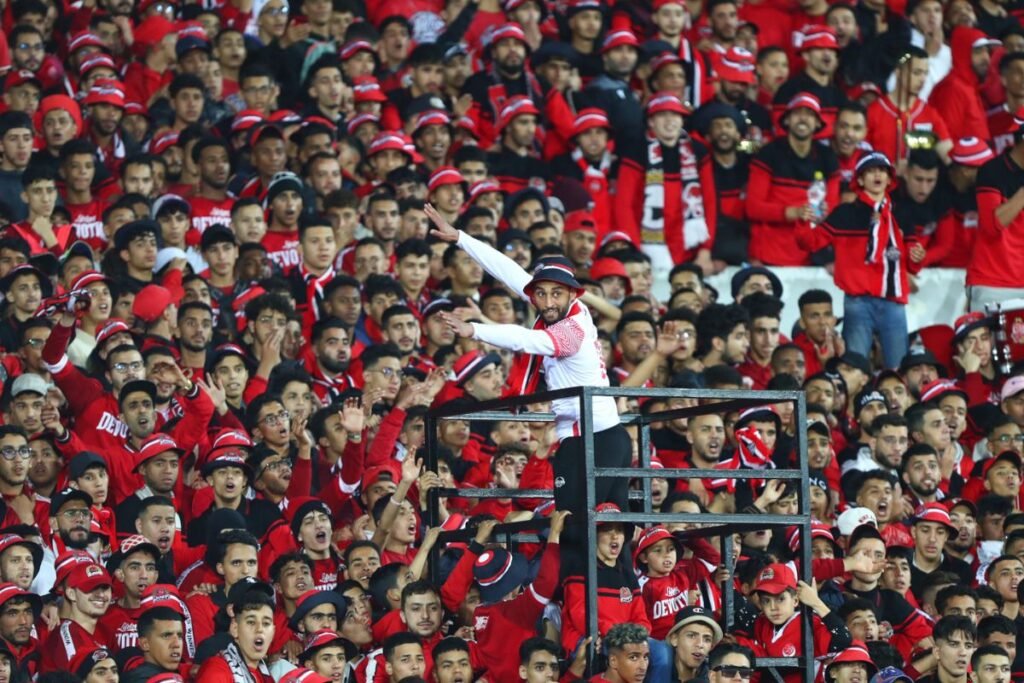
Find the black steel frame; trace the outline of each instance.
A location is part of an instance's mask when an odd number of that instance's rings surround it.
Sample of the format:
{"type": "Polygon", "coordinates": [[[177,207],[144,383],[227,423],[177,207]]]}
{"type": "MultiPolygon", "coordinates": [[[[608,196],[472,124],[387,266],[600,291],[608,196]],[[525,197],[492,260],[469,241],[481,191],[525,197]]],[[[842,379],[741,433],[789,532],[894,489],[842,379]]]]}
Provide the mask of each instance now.
{"type": "MultiPolygon", "coordinates": [[[[800,539],[800,564],[804,582],[811,583],[811,555],[809,479],[805,437],[806,407],[804,392],[780,391],[627,388],[623,387],[574,387],[480,402],[467,412],[466,406],[440,406],[429,411],[426,421],[426,469],[437,471],[437,423],[444,419],[485,420],[553,421],[553,413],[521,412],[522,406],[564,398],[576,398],[581,401],[580,432],[583,436],[587,485],[586,545],[589,558],[596,558],[596,525],[608,521],[638,524],[697,523],[703,526],[685,533],[695,536],[720,536],[722,558],[730,577],[734,572],[731,538],[732,533],[767,528],[798,526],[800,539]],[[682,513],[654,513],[651,508],[651,478],[722,478],[723,470],[651,468],[650,425],[655,422],[714,413],[721,414],[778,403],[794,403],[799,468],[791,469],[749,470],[729,471],[729,479],[800,480],[798,515],[682,513]],[[640,414],[622,414],[621,424],[639,426],[639,465],[635,468],[598,468],[594,464],[593,397],[672,399],[697,399],[697,406],[640,414]],[[642,479],[642,491],[630,496],[643,502],[643,512],[597,513],[594,482],[596,478],[642,479]]],[[[427,523],[434,527],[440,523],[439,498],[553,498],[551,490],[447,488],[435,488],[428,495],[427,523]]],[[[769,670],[779,680],[778,667],[802,667],[805,683],[814,683],[815,673],[811,613],[804,607],[802,657],[757,659],[757,667],[769,670]]],[[[597,562],[588,561],[586,613],[588,632],[597,634],[597,562]]],[[[511,543],[521,532],[540,530],[548,525],[546,518],[498,525],[494,531],[511,543]]],[[[467,529],[441,533],[429,563],[432,579],[437,582],[437,555],[445,543],[472,539],[476,531],[467,529]]],[[[723,588],[723,629],[727,634],[733,627],[734,598],[731,584],[723,588]]]]}

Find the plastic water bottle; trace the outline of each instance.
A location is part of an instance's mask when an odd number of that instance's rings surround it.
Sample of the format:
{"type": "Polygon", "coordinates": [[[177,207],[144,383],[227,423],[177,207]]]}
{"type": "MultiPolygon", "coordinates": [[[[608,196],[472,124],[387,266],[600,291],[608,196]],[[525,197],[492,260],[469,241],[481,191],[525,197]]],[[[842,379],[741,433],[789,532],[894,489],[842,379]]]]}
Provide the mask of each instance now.
{"type": "Polygon", "coordinates": [[[826,203],[827,190],[822,171],[815,171],[814,178],[807,191],[808,204],[812,208],[813,214],[812,223],[817,224],[821,223],[825,217],[827,208],[826,203]]]}

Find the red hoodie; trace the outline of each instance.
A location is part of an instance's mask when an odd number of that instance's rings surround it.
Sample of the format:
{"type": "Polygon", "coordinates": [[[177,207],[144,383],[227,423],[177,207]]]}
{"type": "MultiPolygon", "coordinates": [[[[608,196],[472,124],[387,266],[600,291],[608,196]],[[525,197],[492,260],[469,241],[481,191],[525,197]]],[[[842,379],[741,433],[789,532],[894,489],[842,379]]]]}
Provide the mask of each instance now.
{"type": "Polygon", "coordinates": [[[988,130],[986,112],[979,90],[981,81],[973,70],[971,57],[974,45],[980,41],[989,40],[985,33],[974,27],[959,26],[952,30],[950,43],[952,55],[952,70],[934,89],[929,98],[929,104],[937,110],[947,125],[951,139],[973,136],[988,130]]]}

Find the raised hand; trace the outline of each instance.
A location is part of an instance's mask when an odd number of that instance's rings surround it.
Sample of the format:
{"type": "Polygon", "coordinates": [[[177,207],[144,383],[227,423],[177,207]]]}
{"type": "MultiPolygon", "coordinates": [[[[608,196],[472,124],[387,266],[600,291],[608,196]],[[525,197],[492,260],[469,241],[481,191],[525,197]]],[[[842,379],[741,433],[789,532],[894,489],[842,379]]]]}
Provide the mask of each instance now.
{"type": "Polygon", "coordinates": [[[482,521],[477,525],[476,532],[474,539],[477,543],[483,545],[490,539],[493,534],[494,530],[498,523],[498,521],[494,519],[487,519],[482,521]]]}
{"type": "Polygon", "coordinates": [[[473,328],[471,324],[460,319],[451,313],[441,311],[440,315],[445,323],[457,336],[465,338],[471,338],[473,334],[473,328]]]}
{"type": "Polygon", "coordinates": [[[677,351],[681,349],[685,343],[684,334],[680,329],[678,321],[666,321],[662,327],[657,338],[656,349],[657,353],[664,357],[669,357],[677,351]]]}
{"type": "Polygon", "coordinates": [[[365,424],[366,418],[361,405],[359,398],[349,398],[344,403],[342,408],[339,412],[341,419],[341,426],[349,435],[356,434],[361,434],[365,424]]]}
{"type": "Polygon", "coordinates": [[[436,228],[430,231],[430,234],[446,242],[452,243],[457,242],[459,235],[459,231],[452,226],[429,202],[424,206],[424,211],[436,228]]]}

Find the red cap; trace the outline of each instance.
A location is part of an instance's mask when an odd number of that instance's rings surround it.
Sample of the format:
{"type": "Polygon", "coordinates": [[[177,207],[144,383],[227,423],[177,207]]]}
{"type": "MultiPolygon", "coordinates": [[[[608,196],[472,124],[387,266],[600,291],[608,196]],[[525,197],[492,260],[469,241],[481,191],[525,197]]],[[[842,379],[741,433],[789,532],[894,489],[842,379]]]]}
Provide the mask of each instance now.
{"type": "Polygon", "coordinates": [[[502,109],[498,121],[498,130],[503,131],[511,122],[515,118],[522,115],[528,115],[539,116],[540,111],[529,97],[523,95],[519,95],[508,99],[502,109]]]}
{"type": "Polygon", "coordinates": [[[125,116],[132,115],[137,115],[148,116],[148,109],[141,103],[133,101],[125,102],[124,113],[125,116]]]}
{"type": "Polygon", "coordinates": [[[6,80],[5,85],[8,90],[29,82],[36,84],[42,90],[42,81],[34,72],[27,70],[16,70],[9,73],[6,80]]]}
{"type": "Polygon", "coordinates": [[[122,332],[130,332],[131,330],[126,322],[117,318],[111,318],[97,331],[96,336],[97,344],[101,344],[115,334],[122,332]]]}
{"type": "Polygon", "coordinates": [[[592,212],[585,209],[579,209],[570,212],[565,215],[563,232],[568,233],[578,231],[589,231],[596,235],[597,229],[596,222],[592,212]]]}
{"type": "Polygon", "coordinates": [[[356,103],[367,102],[386,102],[387,98],[382,89],[377,79],[371,76],[363,76],[358,79],[353,87],[354,95],[354,100],[356,103]]]}
{"type": "Polygon", "coordinates": [[[399,466],[397,462],[392,460],[387,463],[374,467],[369,468],[365,473],[362,479],[362,486],[364,490],[381,480],[390,481],[397,485],[401,480],[401,474],[399,466]]]}
{"type": "Polygon", "coordinates": [[[497,28],[491,32],[488,42],[488,47],[495,45],[499,41],[510,38],[517,40],[528,47],[529,45],[525,33],[519,24],[515,23],[507,23],[497,28]]]}
{"type": "Polygon", "coordinates": [[[792,570],[784,564],[774,563],[765,567],[758,576],[754,589],[755,592],[763,592],[777,595],[789,589],[795,590],[797,587],[797,582],[792,570]]]}
{"type": "Polygon", "coordinates": [[[611,125],[606,112],[600,108],[592,107],[582,109],[578,112],[573,125],[572,136],[577,136],[588,130],[595,128],[611,129],[611,125]]]}
{"type": "Polygon", "coordinates": [[[262,113],[257,110],[246,109],[238,112],[234,117],[231,124],[230,129],[231,134],[248,131],[254,126],[264,122],[265,118],[262,113]]]}
{"type": "Polygon", "coordinates": [[[148,587],[143,591],[140,602],[140,606],[144,609],[148,609],[156,607],[169,607],[183,616],[185,613],[185,604],[179,592],[175,586],[171,584],[155,584],[148,587]]]}
{"type": "Polygon", "coordinates": [[[151,323],[159,319],[172,303],[173,299],[169,290],[159,285],[149,284],[142,288],[133,300],[132,309],[133,315],[145,323],[151,323]]]}
{"type": "Polygon", "coordinates": [[[800,108],[804,108],[812,110],[820,120],[822,116],[820,102],[818,98],[812,94],[807,92],[800,92],[787,102],[785,110],[786,114],[800,108]]]}
{"type": "Polygon", "coordinates": [[[662,91],[654,94],[648,102],[646,108],[647,117],[663,112],[670,112],[677,113],[684,116],[690,114],[691,110],[688,106],[684,104],[676,94],[666,91],[662,91]]]}
{"type": "Polygon", "coordinates": [[[965,166],[978,167],[995,157],[994,153],[985,141],[977,137],[964,137],[955,141],[952,149],[950,155],[951,160],[955,163],[965,166]]]}
{"type": "Polygon", "coordinates": [[[83,271],[71,282],[71,290],[81,289],[97,282],[105,282],[109,283],[109,279],[104,275],[92,269],[83,271]]]}
{"type": "Polygon", "coordinates": [[[502,192],[500,185],[496,181],[489,179],[484,179],[473,184],[469,190],[469,197],[468,202],[472,205],[481,195],[493,192],[502,192]]]}
{"type": "Polygon", "coordinates": [[[89,105],[104,104],[108,104],[117,108],[123,109],[125,105],[125,91],[123,83],[114,79],[100,79],[95,82],[89,90],[84,99],[84,104],[89,105]]]}
{"type": "Polygon", "coordinates": [[[135,455],[134,466],[136,469],[148,460],[167,451],[173,451],[179,454],[183,454],[184,452],[172,437],[163,433],[155,433],[142,443],[141,447],[135,455]]]}
{"type": "Polygon", "coordinates": [[[348,60],[355,56],[358,52],[365,51],[375,55],[372,44],[364,40],[354,40],[356,41],[351,41],[342,46],[340,50],[340,56],[342,60],[348,60]]]}
{"type": "Polygon", "coordinates": [[[640,43],[632,31],[623,29],[614,31],[606,35],[601,47],[601,53],[603,54],[613,49],[626,45],[638,48],[640,43]]]}
{"type": "Polygon", "coordinates": [[[316,672],[306,668],[299,667],[291,670],[279,679],[279,683],[331,683],[332,679],[324,676],[316,672]]]}
{"type": "MultiPolygon", "coordinates": [[[[297,113],[289,109],[277,109],[270,114],[268,121],[280,124],[284,126],[297,125],[302,123],[304,119],[297,113]]],[[[314,116],[304,120],[311,120],[321,118],[314,116]]]]}
{"type": "Polygon", "coordinates": [[[175,131],[165,131],[154,138],[150,144],[150,153],[159,155],[168,148],[177,144],[179,139],[179,133],[175,131]]]}
{"type": "Polygon", "coordinates": [[[721,58],[717,64],[716,69],[721,80],[749,84],[756,83],[755,68],[755,56],[744,48],[737,46],[732,46],[721,58]]]}
{"type": "Polygon", "coordinates": [[[438,125],[447,126],[451,125],[451,120],[446,112],[439,110],[429,110],[422,113],[416,118],[412,134],[415,136],[419,131],[427,126],[434,125],[438,125]]]}
{"type": "Polygon", "coordinates": [[[347,122],[346,126],[346,130],[349,135],[354,135],[359,127],[367,123],[373,123],[379,126],[380,122],[380,118],[378,115],[369,113],[364,113],[356,116],[347,122]]]}
{"type": "Polygon", "coordinates": [[[662,7],[668,5],[678,5],[683,6],[684,4],[683,0],[653,0],[652,5],[652,11],[656,11],[662,7]]]}
{"type": "Polygon", "coordinates": [[[94,563],[77,565],[67,576],[67,587],[88,593],[104,586],[112,586],[112,580],[106,569],[99,565],[94,563]]]}
{"type": "Polygon", "coordinates": [[[372,140],[367,151],[367,155],[371,156],[378,153],[389,150],[396,150],[408,154],[405,147],[405,141],[397,133],[390,131],[385,131],[380,133],[372,140]]]}
{"type": "Polygon", "coordinates": [[[980,323],[986,322],[986,318],[985,314],[976,311],[967,313],[958,317],[955,321],[954,326],[954,336],[955,340],[959,341],[973,330],[985,326],[980,323]]]}
{"type": "Polygon", "coordinates": [[[243,431],[234,429],[221,429],[215,436],[207,453],[207,457],[214,452],[221,449],[244,449],[251,448],[255,445],[251,438],[243,431]]]}
{"type": "Polygon", "coordinates": [[[946,527],[951,534],[957,534],[960,532],[952,524],[949,512],[941,502],[925,503],[917,509],[914,516],[911,520],[911,526],[918,523],[925,522],[930,522],[940,524],[946,527]]]}
{"type": "Polygon", "coordinates": [[[95,564],[95,561],[87,551],[81,550],[69,550],[61,554],[56,558],[56,562],[54,567],[56,576],[54,585],[58,592],[72,571],[78,566],[84,564],[95,564]]]}
{"type": "Polygon", "coordinates": [[[800,43],[798,46],[800,52],[812,49],[826,49],[839,50],[839,47],[835,32],[831,27],[823,25],[806,26],[799,35],[800,43]]]}
{"type": "MultiPolygon", "coordinates": [[[[982,477],[986,477],[990,469],[996,465],[999,461],[1007,461],[1013,464],[1019,475],[1021,469],[1022,463],[1021,457],[1014,450],[1006,450],[993,457],[985,459],[982,470],[982,477]]],[[[952,506],[948,508],[952,511],[952,506]]],[[[975,515],[977,514],[975,509],[975,515]]]]}
{"type": "Polygon", "coordinates": [[[600,242],[600,247],[603,247],[610,243],[617,241],[622,241],[634,246],[635,246],[632,238],[629,234],[622,231],[611,231],[602,238],[600,242]]]}
{"type": "Polygon", "coordinates": [[[644,530],[639,539],[633,555],[634,564],[638,562],[640,554],[655,544],[663,540],[671,540],[676,543],[675,537],[670,533],[666,527],[659,525],[644,530]]]}
{"type": "Polygon", "coordinates": [[[97,47],[107,51],[107,46],[98,35],[89,31],[83,31],[74,35],[68,42],[68,55],[72,54],[76,51],[85,47],[97,47]]]}
{"type": "Polygon", "coordinates": [[[826,667],[826,678],[831,679],[827,675],[827,671],[832,667],[847,663],[860,663],[865,665],[868,673],[869,678],[874,676],[877,671],[877,667],[872,659],[865,643],[859,640],[854,640],[850,646],[836,655],[826,667]]]}
{"type": "Polygon", "coordinates": [[[34,606],[37,610],[41,605],[40,596],[34,593],[22,589],[12,583],[2,583],[0,586],[0,607],[9,601],[16,598],[27,599],[34,603],[34,606]]]}
{"type": "Polygon", "coordinates": [[[174,23],[162,16],[154,15],[141,22],[133,31],[133,48],[137,54],[143,55],[153,46],[159,43],[165,36],[176,33],[177,28],[174,23]]]}
{"type": "Polygon", "coordinates": [[[590,278],[597,281],[607,277],[620,277],[625,281],[627,294],[631,293],[631,282],[629,277],[622,262],[614,258],[607,257],[596,259],[593,263],[590,270],[590,278]]]}
{"type": "Polygon", "coordinates": [[[921,387],[921,402],[937,401],[947,394],[952,393],[958,394],[968,401],[968,396],[966,392],[955,380],[940,378],[928,383],[921,387]]]}
{"type": "Polygon", "coordinates": [[[95,68],[105,67],[115,72],[117,71],[115,63],[111,57],[104,52],[91,54],[82,61],[79,67],[79,73],[83,76],[95,68]]]}
{"type": "Polygon", "coordinates": [[[463,178],[456,168],[449,166],[442,166],[435,171],[430,177],[428,183],[428,191],[432,192],[440,186],[454,184],[458,185],[463,183],[463,178]]]}

